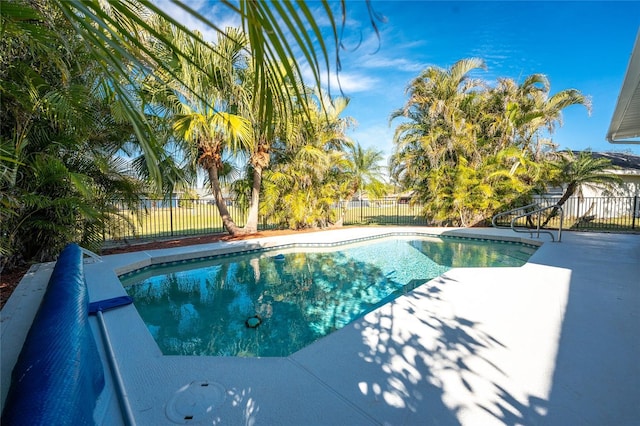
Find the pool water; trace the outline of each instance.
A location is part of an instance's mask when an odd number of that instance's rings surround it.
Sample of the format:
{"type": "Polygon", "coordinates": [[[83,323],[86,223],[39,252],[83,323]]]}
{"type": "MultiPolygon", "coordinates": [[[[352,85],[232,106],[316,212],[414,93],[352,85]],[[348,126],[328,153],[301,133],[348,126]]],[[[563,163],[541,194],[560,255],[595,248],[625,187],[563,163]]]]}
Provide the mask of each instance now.
{"type": "Polygon", "coordinates": [[[522,266],[535,250],[534,246],[493,241],[433,237],[423,238],[414,236],[379,239],[351,246],[341,246],[329,251],[266,251],[194,262],[189,264],[153,267],[142,272],[130,274],[120,279],[164,355],[175,355],[268,357],[289,355],[384,304],[455,267],[522,266]]]}

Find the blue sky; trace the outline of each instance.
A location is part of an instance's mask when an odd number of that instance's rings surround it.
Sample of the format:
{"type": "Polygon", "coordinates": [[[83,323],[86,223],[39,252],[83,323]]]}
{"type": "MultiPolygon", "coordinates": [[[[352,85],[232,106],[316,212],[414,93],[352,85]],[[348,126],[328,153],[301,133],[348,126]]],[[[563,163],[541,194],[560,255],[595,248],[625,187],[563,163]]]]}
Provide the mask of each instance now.
{"type": "MultiPolygon", "coordinates": [[[[352,101],[344,114],[355,118],[358,124],[349,135],[363,146],[382,150],[387,157],[393,150],[392,137],[397,122],[389,123],[390,112],[403,106],[406,100],[405,90],[410,81],[428,66],[448,67],[461,58],[478,57],[485,60],[488,69],[473,76],[493,82],[497,77],[507,77],[519,81],[534,73],[546,74],[550,81],[552,94],[573,87],[591,98],[592,110],[590,115],[584,107],[574,106],[564,110],[562,127],[556,129],[553,139],[560,149],[569,148],[575,150],[590,148],[596,151],[628,151],[640,155],[640,145],[611,145],[605,139],[640,24],[640,1],[611,2],[583,1],[491,2],[469,1],[372,1],[374,10],[385,17],[385,22],[379,22],[379,35],[373,32],[365,2],[350,0],[346,4],[348,13],[344,36],[346,50],[341,51],[342,70],[339,77],[343,92],[352,101]]],[[[189,5],[224,26],[240,24],[215,2],[204,0],[190,0],[189,5]]],[[[177,12],[175,16],[192,29],[199,25],[177,12]]],[[[332,95],[339,95],[341,91],[332,83],[332,95]]],[[[312,9],[315,2],[308,2],[312,9]]]]}
{"type": "MultiPolygon", "coordinates": [[[[640,155],[640,145],[611,145],[605,139],[640,24],[640,2],[483,2],[375,1],[373,6],[388,19],[380,28],[379,42],[365,19],[356,15],[362,28],[362,43],[358,49],[342,53],[343,69],[341,76],[344,91],[352,99],[347,112],[360,123],[350,136],[363,145],[383,149],[387,155],[392,152],[392,137],[396,122],[389,127],[388,118],[391,111],[402,106],[407,99],[404,91],[408,83],[426,66],[448,67],[461,58],[478,57],[485,60],[488,69],[475,75],[491,82],[498,77],[508,77],[520,82],[526,76],[535,73],[545,73],[551,82],[551,93],[574,87],[592,99],[591,115],[581,106],[568,107],[563,114],[563,126],[556,129],[553,139],[561,148],[582,149],[591,148],[595,151],[631,151],[640,155]]],[[[348,35],[360,38],[360,32],[356,23],[348,35]]],[[[365,14],[364,6],[352,10],[365,14]]]]}

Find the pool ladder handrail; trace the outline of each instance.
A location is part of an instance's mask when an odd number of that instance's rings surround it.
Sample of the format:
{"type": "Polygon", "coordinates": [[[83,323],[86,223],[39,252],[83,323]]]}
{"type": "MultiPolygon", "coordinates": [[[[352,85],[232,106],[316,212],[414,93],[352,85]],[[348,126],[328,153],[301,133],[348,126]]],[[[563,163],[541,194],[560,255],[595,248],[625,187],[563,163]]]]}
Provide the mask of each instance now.
{"type": "Polygon", "coordinates": [[[537,203],[533,203],[528,205],[516,208],[494,215],[492,219],[492,226],[499,229],[507,229],[509,228],[518,233],[529,233],[532,238],[535,232],[537,238],[539,238],[541,233],[549,234],[553,242],[556,242],[553,231],[541,229],[541,216],[539,213],[549,209],[555,209],[556,211],[560,211],[560,222],[558,230],[558,235],[557,242],[561,242],[561,237],[563,226],[564,212],[563,207],[557,204],[551,206],[539,207],[537,203]],[[535,231],[529,228],[517,227],[514,223],[519,219],[532,216],[532,215],[537,214],[537,223],[535,231]],[[501,217],[509,215],[521,210],[525,211],[533,207],[537,207],[536,209],[514,217],[511,222],[509,227],[497,224],[496,220],[501,217]]]}

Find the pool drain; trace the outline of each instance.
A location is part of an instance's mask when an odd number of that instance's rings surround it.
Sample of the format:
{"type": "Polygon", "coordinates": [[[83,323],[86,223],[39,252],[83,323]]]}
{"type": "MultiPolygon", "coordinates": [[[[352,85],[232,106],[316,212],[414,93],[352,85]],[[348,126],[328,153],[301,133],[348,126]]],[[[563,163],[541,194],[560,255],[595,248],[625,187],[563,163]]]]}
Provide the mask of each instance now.
{"type": "Polygon", "coordinates": [[[246,327],[249,328],[256,328],[262,323],[262,319],[259,315],[255,315],[253,316],[248,318],[245,322],[246,327]]]}
{"type": "Polygon", "coordinates": [[[174,396],[169,401],[166,407],[166,414],[169,419],[175,423],[182,424],[191,424],[210,423],[216,413],[216,409],[224,402],[226,395],[226,390],[221,384],[207,381],[195,381],[178,390],[174,396]]]}

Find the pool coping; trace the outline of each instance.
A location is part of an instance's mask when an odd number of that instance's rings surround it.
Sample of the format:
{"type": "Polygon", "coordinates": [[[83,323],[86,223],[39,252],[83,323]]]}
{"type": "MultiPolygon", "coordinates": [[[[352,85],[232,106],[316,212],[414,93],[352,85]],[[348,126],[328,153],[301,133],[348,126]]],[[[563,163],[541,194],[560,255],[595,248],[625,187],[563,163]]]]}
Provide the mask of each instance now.
{"type": "MultiPolygon", "coordinates": [[[[348,376],[342,373],[336,374],[328,370],[332,364],[328,352],[347,350],[356,338],[362,340],[362,327],[376,328],[376,317],[384,318],[384,312],[402,305],[423,302],[404,297],[367,315],[364,319],[324,338],[310,346],[286,358],[268,359],[245,359],[218,357],[168,357],[162,355],[147,330],[132,325],[142,322],[134,307],[125,307],[104,315],[108,330],[122,368],[134,412],[144,420],[141,424],[168,420],[167,407],[178,391],[190,383],[207,380],[213,384],[220,383],[227,392],[227,401],[218,407],[220,419],[248,420],[258,417],[261,421],[289,424],[302,422],[323,423],[376,424],[387,421],[409,424],[423,411],[420,407],[408,414],[401,414],[389,404],[381,404],[384,394],[362,396],[363,390],[347,386],[348,392],[338,386],[348,376]],[[278,397],[298,398],[294,408],[283,412],[278,397]],[[258,399],[262,411],[247,414],[248,402],[258,399]],[[314,400],[297,402],[301,393],[314,393],[314,400]],[[260,396],[243,394],[239,389],[262,390],[260,396]],[[322,407],[332,407],[334,415],[322,407]],[[239,414],[239,406],[244,406],[244,411],[239,414]],[[151,370],[156,377],[147,377],[151,370]],[[178,370],[182,376],[176,377],[178,370]]],[[[214,243],[182,248],[164,249],[119,255],[104,256],[102,262],[86,263],[85,268],[91,301],[124,295],[124,288],[119,284],[118,275],[153,263],[191,258],[195,255],[209,255],[236,250],[240,247],[269,248],[281,245],[283,241],[296,241],[299,236],[287,237],[270,237],[241,242],[214,243]]],[[[400,227],[396,228],[350,228],[304,235],[315,241],[331,240],[339,236],[346,241],[352,232],[362,233],[369,236],[393,231],[424,233],[428,229],[428,235],[449,234],[464,237],[486,237],[503,239],[548,247],[546,243],[506,232],[488,229],[415,228],[400,227]]],[[[113,411],[118,409],[117,397],[113,392],[113,383],[107,385],[111,389],[102,395],[97,416],[103,424],[113,424],[113,411]]],[[[472,410],[472,414],[457,414],[458,422],[462,419],[483,419],[483,413],[472,410]]],[[[367,369],[369,365],[344,353],[345,363],[356,363],[360,369],[367,369]]],[[[423,292],[443,284],[438,282],[421,286],[423,292]]],[[[448,274],[453,283],[457,276],[468,276],[469,271],[461,274],[455,272],[448,274]]],[[[40,272],[34,270],[34,275],[46,275],[46,264],[40,272]]],[[[5,317],[13,315],[3,309],[3,326],[5,317]]],[[[376,376],[372,373],[363,373],[366,378],[376,376]]],[[[440,409],[439,416],[449,415],[440,409]]],[[[98,336],[99,330],[94,326],[94,334],[98,336]]],[[[3,343],[7,343],[3,327],[3,343]]],[[[362,342],[355,344],[362,350],[362,342]]],[[[563,309],[559,306],[557,316],[563,309]]],[[[561,247],[554,243],[553,248],[561,247]]]]}
{"type": "Polygon", "coordinates": [[[271,252],[286,253],[293,251],[332,251],[336,248],[378,240],[397,237],[444,238],[451,240],[470,241],[484,241],[520,244],[537,248],[541,246],[543,242],[525,238],[499,235],[488,238],[482,234],[457,233],[451,232],[446,235],[431,232],[417,231],[396,231],[382,233],[356,238],[342,239],[330,242],[292,242],[263,245],[250,245],[229,250],[221,249],[215,249],[211,251],[182,253],[180,255],[172,254],[161,256],[153,256],[149,259],[120,267],[116,267],[115,270],[120,279],[127,278],[131,275],[150,270],[155,267],[170,266],[176,266],[182,264],[202,262],[237,256],[264,253],[265,255],[271,252]]]}

